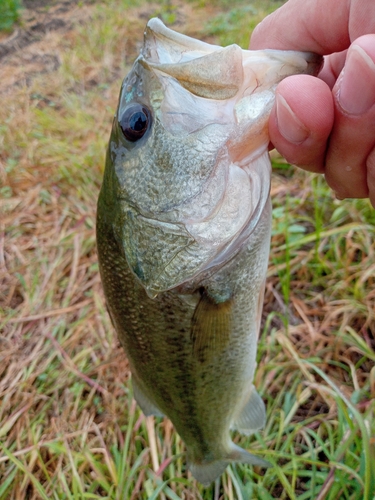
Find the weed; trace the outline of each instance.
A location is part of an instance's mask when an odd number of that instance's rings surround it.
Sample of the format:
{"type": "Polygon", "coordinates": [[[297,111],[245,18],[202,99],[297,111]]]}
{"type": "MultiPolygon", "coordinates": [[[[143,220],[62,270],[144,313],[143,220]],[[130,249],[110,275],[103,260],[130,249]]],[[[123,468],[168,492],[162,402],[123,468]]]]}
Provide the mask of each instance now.
{"type": "Polygon", "coordinates": [[[2,0],[0,4],[0,31],[5,31],[7,32],[12,30],[14,24],[18,22],[20,18],[21,0],[2,0]]]}
{"type": "Polygon", "coordinates": [[[206,23],[205,30],[208,34],[213,35],[219,39],[219,43],[224,46],[236,43],[243,48],[248,48],[250,36],[251,32],[260,21],[268,14],[283,3],[282,1],[271,4],[270,2],[263,2],[256,0],[250,3],[236,0],[235,2],[224,2],[224,11],[215,16],[206,23]]]}
{"type": "Polygon", "coordinates": [[[55,52],[61,65],[52,72],[29,76],[2,93],[0,172],[0,451],[0,499],[32,498],[65,499],[75,498],[205,500],[216,498],[231,499],[366,500],[374,497],[375,431],[375,213],[366,200],[335,201],[322,178],[296,170],[275,154],[272,194],[274,209],[272,244],[255,383],[267,404],[267,427],[251,438],[233,436],[238,444],[264,456],[275,466],[266,471],[241,465],[229,469],[216,484],[206,489],[197,484],[186,469],[185,447],[168,420],[144,418],[133,400],[127,359],[119,346],[106,309],[98,273],[94,234],[96,201],[101,180],[106,145],[122,79],[140,47],[145,20],[158,9],[176,15],[167,21],[186,20],[177,29],[213,39],[218,43],[236,42],[246,46],[251,26],[278,4],[271,2],[253,2],[250,6],[226,1],[191,3],[151,3],[110,0],[98,3],[82,2],[74,28],[65,33],[47,34],[48,50],[55,52]],[[203,23],[208,23],[209,32],[204,32],[203,23]]]}

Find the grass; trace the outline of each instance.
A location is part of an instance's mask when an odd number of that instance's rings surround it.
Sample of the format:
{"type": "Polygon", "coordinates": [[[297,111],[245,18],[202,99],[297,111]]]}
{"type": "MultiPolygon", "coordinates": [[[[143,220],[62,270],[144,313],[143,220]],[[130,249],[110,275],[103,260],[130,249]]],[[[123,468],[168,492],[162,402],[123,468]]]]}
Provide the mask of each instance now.
{"type": "Polygon", "coordinates": [[[217,485],[204,490],[185,469],[184,446],[168,420],[145,419],[132,399],[128,365],[107,315],[99,278],[95,248],[95,206],[102,175],[106,143],[122,77],[138,51],[146,18],[156,13],[170,15],[179,22],[178,29],[220,43],[246,43],[250,30],[276,3],[246,4],[221,1],[179,4],[175,2],[141,3],[110,0],[82,7],[82,20],[66,34],[49,34],[48,45],[59,55],[60,67],[47,75],[34,75],[27,85],[16,85],[3,92],[0,120],[0,476],[0,500],[17,499],[222,499],[371,500],[375,494],[375,312],[375,213],[366,200],[336,201],[321,177],[295,170],[275,154],[272,195],[274,207],[272,246],[255,382],[267,405],[267,426],[251,439],[235,435],[235,442],[265,457],[276,466],[265,471],[240,465],[228,469],[217,485]]]}
{"type": "Polygon", "coordinates": [[[21,0],[2,0],[0,4],[0,31],[7,31],[5,32],[11,31],[14,25],[20,18],[21,0]]]}
{"type": "Polygon", "coordinates": [[[249,34],[262,19],[273,10],[280,6],[286,2],[281,1],[265,2],[261,0],[255,0],[251,2],[231,2],[228,0],[219,0],[219,4],[224,8],[222,12],[208,20],[205,26],[205,31],[209,34],[220,38],[220,44],[225,45],[236,43],[242,47],[247,49],[249,42],[249,34]]]}

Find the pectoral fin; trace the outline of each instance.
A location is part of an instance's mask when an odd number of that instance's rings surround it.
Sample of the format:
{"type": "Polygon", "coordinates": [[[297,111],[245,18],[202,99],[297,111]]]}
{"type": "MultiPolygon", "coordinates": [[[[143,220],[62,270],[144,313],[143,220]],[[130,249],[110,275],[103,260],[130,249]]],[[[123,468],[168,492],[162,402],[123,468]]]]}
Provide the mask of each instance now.
{"type": "Polygon", "coordinates": [[[149,416],[153,415],[159,417],[164,417],[163,413],[159,410],[155,403],[152,402],[149,397],[145,395],[133,375],[132,380],[133,392],[134,398],[137,402],[145,416],[149,416]]]}
{"type": "Polygon", "coordinates": [[[196,307],[192,320],[191,337],[194,355],[202,362],[206,361],[222,352],[228,344],[230,339],[232,318],[232,302],[230,299],[224,302],[217,303],[213,298],[209,297],[206,291],[204,291],[196,307]]]}
{"type": "Polygon", "coordinates": [[[241,433],[247,435],[251,434],[255,432],[264,426],[266,421],[266,412],[264,403],[262,399],[257,392],[253,385],[252,388],[249,399],[236,420],[232,426],[241,433]]]}

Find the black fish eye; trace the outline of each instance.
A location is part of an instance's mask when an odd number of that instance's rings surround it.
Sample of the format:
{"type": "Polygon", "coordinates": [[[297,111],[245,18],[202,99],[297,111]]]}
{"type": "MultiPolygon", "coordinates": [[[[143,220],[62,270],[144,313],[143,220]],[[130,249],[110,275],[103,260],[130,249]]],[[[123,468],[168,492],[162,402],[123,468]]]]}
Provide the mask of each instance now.
{"type": "Polygon", "coordinates": [[[126,108],[119,120],[119,124],[122,131],[126,139],[131,142],[135,142],[141,138],[142,138],[149,128],[151,121],[151,115],[148,109],[140,104],[133,104],[126,108]]]}

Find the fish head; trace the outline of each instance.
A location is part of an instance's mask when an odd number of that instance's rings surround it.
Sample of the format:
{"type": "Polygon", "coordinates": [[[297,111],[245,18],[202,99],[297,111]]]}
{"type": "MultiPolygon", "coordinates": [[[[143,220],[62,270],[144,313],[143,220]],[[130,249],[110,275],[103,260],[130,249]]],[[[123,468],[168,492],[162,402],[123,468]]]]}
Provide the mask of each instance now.
{"type": "Polygon", "coordinates": [[[268,157],[268,119],[274,100],[276,85],[286,76],[298,73],[317,73],[321,60],[316,55],[297,52],[265,51],[246,51],[235,45],[221,47],[196,40],[168,29],[159,19],[151,19],[146,27],[143,47],[130,72],[123,82],[108,149],[105,174],[98,207],[110,212],[116,237],[130,267],[151,297],[195,279],[210,267],[221,265],[240,249],[257,223],[269,195],[270,183],[270,165],[268,157]]]}

